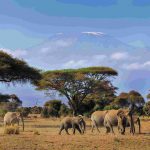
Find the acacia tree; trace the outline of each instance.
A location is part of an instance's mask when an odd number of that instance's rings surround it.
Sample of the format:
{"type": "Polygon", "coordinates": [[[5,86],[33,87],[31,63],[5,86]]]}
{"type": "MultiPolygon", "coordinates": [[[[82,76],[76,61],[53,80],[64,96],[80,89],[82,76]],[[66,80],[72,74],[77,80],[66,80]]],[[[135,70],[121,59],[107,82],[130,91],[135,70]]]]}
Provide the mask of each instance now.
{"type": "Polygon", "coordinates": [[[14,94],[10,95],[7,94],[3,95],[5,94],[0,94],[0,107],[4,110],[5,110],[9,111],[7,110],[11,111],[9,110],[14,111],[18,108],[16,107],[18,107],[22,105],[22,101],[14,94]]]}
{"type": "Polygon", "coordinates": [[[117,74],[117,73],[114,69],[106,67],[87,67],[89,68],[71,69],[60,70],[50,71],[44,72],[42,75],[42,79],[38,82],[35,84],[38,88],[36,89],[41,90],[45,90],[47,93],[51,93],[52,91],[56,91],[60,94],[64,96],[68,99],[68,103],[70,107],[73,111],[73,115],[77,115],[80,111],[80,107],[83,101],[86,97],[88,95],[93,93],[98,90],[100,91],[101,90],[108,89],[112,87],[112,85],[109,79],[110,77],[118,75],[117,74]]]}
{"type": "Polygon", "coordinates": [[[40,79],[41,75],[40,76],[39,70],[35,69],[36,68],[31,67],[24,61],[17,58],[15,58],[8,54],[2,51],[0,51],[0,82],[9,83],[14,83],[23,82],[21,83],[29,82],[33,82],[37,80],[38,79],[40,79]]]}
{"type": "MultiPolygon", "coordinates": [[[[2,51],[0,51],[0,82],[5,83],[23,83],[30,82],[32,83],[41,78],[41,74],[40,74],[39,70],[35,69],[36,68],[31,67],[25,62],[22,60],[15,58],[8,54],[2,51]]],[[[0,94],[1,101],[6,102],[10,102],[6,104],[9,104],[10,108],[15,107],[17,107],[21,105],[22,103],[17,96],[13,94],[14,95],[4,95],[0,94]],[[11,99],[11,103],[10,101],[11,99]]]]}

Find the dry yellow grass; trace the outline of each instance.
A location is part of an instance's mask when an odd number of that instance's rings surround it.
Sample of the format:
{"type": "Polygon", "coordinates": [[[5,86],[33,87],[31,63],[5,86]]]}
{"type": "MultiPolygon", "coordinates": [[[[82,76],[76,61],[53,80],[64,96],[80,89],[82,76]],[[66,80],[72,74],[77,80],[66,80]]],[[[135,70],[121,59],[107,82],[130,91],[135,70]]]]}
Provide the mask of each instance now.
{"type": "Polygon", "coordinates": [[[83,135],[78,134],[74,135],[66,135],[64,131],[63,131],[62,135],[58,135],[58,134],[60,119],[42,119],[36,118],[34,119],[26,119],[25,122],[25,132],[20,132],[20,134],[18,135],[6,135],[2,132],[4,132],[4,129],[1,125],[0,130],[0,150],[55,150],[150,150],[150,120],[145,119],[147,120],[142,121],[142,134],[137,134],[133,136],[129,134],[129,129],[127,129],[126,134],[127,135],[119,135],[116,128],[115,129],[115,135],[110,134],[106,135],[105,132],[105,128],[101,128],[101,132],[100,134],[95,131],[91,134],[90,127],[90,121],[88,120],[86,121],[88,126],[87,129],[86,133],[83,135]],[[37,131],[41,134],[39,135],[34,134],[34,131],[37,131]]]}
{"type": "Polygon", "coordinates": [[[13,125],[15,126],[6,126],[4,129],[4,134],[19,134],[19,126],[17,125],[13,125]]]}

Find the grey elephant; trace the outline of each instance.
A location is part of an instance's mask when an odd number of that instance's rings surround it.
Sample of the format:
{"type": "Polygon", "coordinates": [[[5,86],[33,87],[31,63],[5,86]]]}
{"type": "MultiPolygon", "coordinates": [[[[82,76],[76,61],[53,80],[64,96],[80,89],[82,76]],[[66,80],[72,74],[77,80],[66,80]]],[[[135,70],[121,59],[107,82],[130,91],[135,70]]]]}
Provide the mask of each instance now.
{"type": "Polygon", "coordinates": [[[96,128],[99,133],[100,131],[98,127],[100,127],[104,126],[104,121],[105,115],[106,115],[108,111],[96,111],[94,112],[93,112],[91,116],[91,120],[92,122],[91,123],[92,127],[91,131],[93,132],[94,128],[96,128]]]}
{"type": "Polygon", "coordinates": [[[78,130],[80,134],[84,134],[86,126],[86,124],[82,116],[78,116],[74,117],[66,117],[61,121],[59,133],[61,135],[62,130],[66,129],[65,130],[68,135],[69,135],[68,129],[71,128],[73,129],[73,134],[75,134],[76,128],[78,130]]]}
{"type": "Polygon", "coordinates": [[[127,125],[127,120],[130,126],[130,130],[133,135],[134,133],[134,128],[135,130],[132,114],[131,116],[130,110],[118,109],[120,110],[112,110],[108,111],[106,115],[105,116],[104,121],[104,125],[106,128],[106,133],[107,133],[111,131],[113,133],[114,133],[113,126],[117,126],[118,127],[118,131],[122,134],[126,133],[125,132],[125,129],[127,125]]]}
{"type": "Polygon", "coordinates": [[[24,120],[22,114],[18,112],[7,112],[4,117],[4,127],[11,125],[18,124],[19,127],[19,123],[20,119],[21,119],[23,126],[23,132],[24,130],[24,120]]]}
{"type": "Polygon", "coordinates": [[[124,134],[125,130],[125,124],[124,120],[125,122],[125,117],[117,112],[119,111],[117,110],[109,110],[105,116],[104,121],[104,125],[106,128],[106,133],[109,133],[111,131],[113,134],[114,132],[113,127],[116,126],[118,126],[118,130],[122,133],[120,134],[124,134]]]}
{"type": "MultiPolygon", "coordinates": [[[[139,117],[138,116],[134,116],[132,117],[133,119],[133,124],[134,122],[133,131],[135,134],[135,127],[134,127],[136,123],[138,126],[138,131],[140,135],[141,131],[141,121],[139,117]]],[[[129,121],[127,117],[126,123],[126,127],[130,127],[130,119],[129,121]]],[[[130,133],[132,133],[131,127],[130,129],[130,133]]]]}

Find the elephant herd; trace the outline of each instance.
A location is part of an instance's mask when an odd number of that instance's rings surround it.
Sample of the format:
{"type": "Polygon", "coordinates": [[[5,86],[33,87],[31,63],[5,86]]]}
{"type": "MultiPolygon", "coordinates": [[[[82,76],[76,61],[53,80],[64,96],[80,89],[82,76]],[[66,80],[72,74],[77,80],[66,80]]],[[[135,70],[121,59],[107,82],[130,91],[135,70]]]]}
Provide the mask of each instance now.
{"type": "MultiPolygon", "coordinates": [[[[118,128],[119,133],[124,134],[125,134],[125,131],[126,127],[130,127],[130,133],[133,134],[135,133],[135,125],[133,124],[137,123],[139,127],[139,133],[141,133],[141,126],[139,117],[133,116],[132,117],[131,111],[124,109],[121,109],[117,110],[99,111],[95,111],[91,116],[91,123],[92,127],[91,131],[93,132],[94,128],[96,128],[99,133],[100,131],[98,127],[100,127],[104,126],[106,129],[106,133],[112,132],[114,134],[113,126],[117,126],[118,128]]],[[[80,116],[72,117],[65,117],[61,122],[59,134],[61,134],[61,131],[64,130],[65,130],[67,134],[69,134],[68,131],[69,128],[72,128],[73,130],[73,134],[75,134],[75,130],[77,129],[81,135],[82,134],[84,133],[86,128],[86,124],[83,118],[83,116],[79,115],[80,116]]]]}
{"type": "MultiPolygon", "coordinates": [[[[94,128],[96,128],[98,132],[100,132],[99,127],[100,127],[104,126],[106,129],[106,133],[112,132],[113,134],[114,132],[113,128],[114,126],[118,127],[118,132],[121,134],[125,134],[125,131],[126,127],[130,127],[130,133],[133,134],[135,133],[135,125],[133,124],[137,123],[139,127],[139,133],[141,133],[141,128],[140,121],[139,117],[136,117],[132,115],[131,111],[130,111],[126,109],[121,109],[117,110],[113,110],[101,111],[96,111],[92,113],[91,118],[91,123],[92,127],[91,131],[93,132],[94,128]]],[[[84,134],[84,133],[86,129],[86,123],[83,116],[81,115],[74,117],[64,117],[60,124],[59,134],[61,134],[61,133],[64,129],[68,135],[69,134],[68,129],[71,127],[74,135],[77,129],[80,134],[84,134]]],[[[24,130],[24,122],[23,118],[21,114],[16,112],[7,112],[4,117],[4,126],[9,125],[13,125],[17,123],[19,126],[19,121],[21,118],[23,125],[23,132],[24,130]]]]}

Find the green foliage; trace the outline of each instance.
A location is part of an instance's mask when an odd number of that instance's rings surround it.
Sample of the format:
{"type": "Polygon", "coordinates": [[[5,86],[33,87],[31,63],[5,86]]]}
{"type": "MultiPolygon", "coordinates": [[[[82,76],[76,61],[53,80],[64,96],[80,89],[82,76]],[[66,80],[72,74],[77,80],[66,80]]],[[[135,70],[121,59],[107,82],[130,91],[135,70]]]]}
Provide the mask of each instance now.
{"type": "Polygon", "coordinates": [[[145,115],[150,116],[150,101],[146,102],[143,108],[143,110],[145,114],[145,115]]]}
{"type": "Polygon", "coordinates": [[[140,93],[136,91],[133,90],[129,92],[128,95],[128,99],[130,104],[134,104],[138,107],[140,107],[144,105],[145,103],[144,99],[140,93]]]}
{"type": "Polygon", "coordinates": [[[48,112],[49,116],[54,117],[59,117],[59,112],[61,105],[62,105],[60,100],[50,100],[48,101],[43,105],[48,108],[48,112]]]}
{"type": "Polygon", "coordinates": [[[43,108],[41,112],[41,116],[44,118],[48,118],[49,116],[49,111],[47,107],[43,107],[43,108]]]}
{"type": "Polygon", "coordinates": [[[62,104],[60,100],[50,100],[48,101],[43,105],[47,107],[57,109],[55,110],[59,111],[62,104]]]}
{"type": "Polygon", "coordinates": [[[50,100],[46,102],[45,103],[41,114],[43,118],[44,116],[45,118],[50,117],[54,117],[65,116],[69,114],[70,112],[70,110],[67,105],[63,104],[62,103],[60,100],[50,100]]]}
{"type": "Polygon", "coordinates": [[[68,99],[68,103],[70,107],[73,111],[74,115],[79,113],[80,111],[80,107],[82,103],[86,96],[95,92],[102,91],[114,90],[114,88],[108,78],[112,76],[116,76],[117,72],[111,68],[105,67],[88,67],[90,68],[73,69],[57,70],[44,72],[42,75],[42,79],[38,82],[34,85],[36,85],[38,90],[44,90],[50,93],[53,91],[57,91],[60,94],[64,96],[68,99]]]}
{"type": "Polygon", "coordinates": [[[114,69],[107,67],[88,67],[86,68],[72,69],[68,69],[58,70],[48,71],[44,73],[47,74],[66,74],[64,73],[71,74],[79,73],[84,74],[90,74],[88,73],[95,74],[101,74],[116,75],[114,76],[118,75],[117,71],[114,70],[114,69]]]}
{"type": "Polygon", "coordinates": [[[121,108],[128,107],[130,104],[128,100],[128,93],[122,92],[123,93],[119,93],[121,94],[115,98],[114,103],[116,105],[121,108]]]}
{"type": "Polygon", "coordinates": [[[1,94],[0,92],[0,103],[3,102],[9,102],[10,96],[11,95],[5,94],[1,94]]]}
{"type": "Polygon", "coordinates": [[[70,114],[71,112],[67,105],[63,104],[62,104],[59,111],[59,116],[66,116],[70,114]]]}
{"type": "Polygon", "coordinates": [[[113,109],[117,110],[121,107],[119,107],[115,105],[107,105],[109,106],[105,106],[104,109],[105,110],[109,110],[113,109]]]}
{"type": "Polygon", "coordinates": [[[10,55],[2,51],[0,51],[0,82],[8,83],[11,82],[15,83],[16,82],[24,82],[22,83],[30,81],[32,82],[38,80],[36,79],[40,79],[41,75],[40,76],[39,70],[36,69],[28,66],[28,64],[22,60],[15,58],[14,58],[10,55]]]}
{"type": "Polygon", "coordinates": [[[18,108],[17,111],[21,113],[23,117],[27,117],[31,112],[31,108],[29,107],[20,107],[22,108],[18,108]]]}
{"type": "Polygon", "coordinates": [[[147,99],[150,99],[150,92],[147,96],[147,99]]]}
{"type": "Polygon", "coordinates": [[[33,114],[41,114],[42,108],[42,107],[41,107],[36,106],[32,107],[30,111],[32,115],[33,114]]]}
{"type": "Polygon", "coordinates": [[[2,119],[7,112],[7,110],[1,109],[0,110],[0,117],[2,117],[2,119]]]}
{"type": "Polygon", "coordinates": [[[11,95],[5,94],[6,95],[0,94],[0,108],[8,111],[16,111],[17,108],[22,105],[22,101],[14,94],[11,95]]]}

